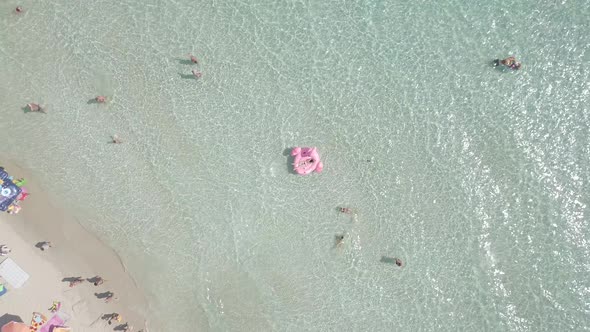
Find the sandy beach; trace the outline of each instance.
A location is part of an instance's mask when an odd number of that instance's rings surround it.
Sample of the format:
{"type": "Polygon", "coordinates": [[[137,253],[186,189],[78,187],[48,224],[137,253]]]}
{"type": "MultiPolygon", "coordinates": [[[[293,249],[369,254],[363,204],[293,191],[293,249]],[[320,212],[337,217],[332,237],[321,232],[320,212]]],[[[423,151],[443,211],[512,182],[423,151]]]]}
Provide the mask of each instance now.
{"type": "Polygon", "coordinates": [[[30,323],[33,312],[39,312],[49,318],[53,315],[49,310],[54,300],[63,303],[60,311],[71,317],[66,325],[72,327],[74,331],[110,331],[121,328],[127,322],[134,327],[133,331],[148,330],[148,324],[152,331],[158,331],[153,322],[147,320],[148,305],[144,294],[126,270],[124,264],[118,254],[81,226],[76,219],[61,207],[52,205],[51,200],[36,183],[31,173],[13,163],[2,160],[1,165],[16,178],[24,177],[27,181],[26,187],[30,195],[22,204],[22,211],[16,215],[0,214],[0,244],[8,245],[13,251],[7,256],[0,257],[1,262],[8,256],[30,275],[30,279],[20,288],[14,289],[0,278],[8,289],[7,293],[0,297],[0,316],[5,314],[19,316],[26,324],[30,323]],[[117,312],[123,316],[121,323],[114,322],[111,326],[103,319],[103,315],[117,312]],[[95,286],[85,279],[100,276],[106,280],[102,285],[95,286]],[[69,278],[81,277],[86,280],[73,288],[69,286],[69,278]],[[39,248],[39,242],[51,241],[52,247],[44,251],[39,248]],[[115,300],[105,304],[104,297],[106,292],[113,292],[115,300]]]}

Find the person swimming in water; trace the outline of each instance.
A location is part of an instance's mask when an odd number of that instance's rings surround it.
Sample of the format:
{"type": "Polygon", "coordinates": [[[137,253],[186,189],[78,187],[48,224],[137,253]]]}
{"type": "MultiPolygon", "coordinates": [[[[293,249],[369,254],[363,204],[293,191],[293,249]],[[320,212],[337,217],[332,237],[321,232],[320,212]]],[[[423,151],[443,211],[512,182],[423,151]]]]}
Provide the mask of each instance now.
{"type": "Polygon", "coordinates": [[[196,70],[192,70],[192,72],[193,76],[197,79],[201,78],[202,74],[202,73],[195,69],[196,70]]]}
{"type": "Polygon", "coordinates": [[[111,136],[112,140],[111,139],[111,143],[116,144],[121,144],[123,141],[118,137],[119,136],[115,134],[111,136]]]}
{"type": "Polygon", "coordinates": [[[194,56],[195,55],[189,54],[190,60],[193,64],[198,64],[198,59],[194,56]]]}
{"type": "Polygon", "coordinates": [[[335,236],[335,240],[336,244],[335,245],[336,247],[340,247],[344,244],[344,240],[345,236],[344,234],[340,234],[335,236]]]}
{"type": "Polygon", "coordinates": [[[494,64],[496,67],[502,65],[503,65],[514,70],[517,70],[521,68],[521,63],[517,61],[515,57],[511,56],[502,60],[498,59],[494,59],[494,64]]]}
{"type": "Polygon", "coordinates": [[[28,103],[27,106],[30,112],[35,112],[46,113],[46,112],[45,108],[38,104],[34,103],[28,103]]]}
{"type": "Polygon", "coordinates": [[[339,207],[339,211],[342,213],[347,214],[353,214],[353,212],[350,208],[346,207],[339,207]]]}

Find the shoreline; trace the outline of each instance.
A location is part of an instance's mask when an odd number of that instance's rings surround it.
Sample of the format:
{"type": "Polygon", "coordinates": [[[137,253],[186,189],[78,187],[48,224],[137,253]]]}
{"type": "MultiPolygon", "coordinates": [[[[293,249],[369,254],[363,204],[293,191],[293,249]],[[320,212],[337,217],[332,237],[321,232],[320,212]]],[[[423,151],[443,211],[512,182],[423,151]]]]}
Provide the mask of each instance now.
{"type": "Polygon", "coordinates": [[[53,315],[47,310],[54,301],[62,301],[62,311],[71,317],[67,324],[76,331],[111,331],[119,325],[127,322],[134,327],[133,331],[149,331],[148,326],[159,331],[149,317],[149,305],[146,295],[129,272],[122,257],[95,234],[86,229],[75,216],[64,209],[53,204],[50,196],[42,190],[33,173],[22,167],[16,162],[3,160],[0,164],[15,178],[24,177],[28,182],[24,185],[30,194],[22,204],[21,212],[16,215],[3,214],[0,218],[0,244],[5,244],[13,250],[7,257],[12,258],[31,277],[20,289],[14,289],[5,283],[9,292],[0,298],[0,306],[2,314],[18,315],[26,324],[30,322],[32,312],[39,312],[49,318],[53,315]],[[84,279],[100,276],[106,280],[102,285],[96,286],[86,281],[72,289],[66,279],[80,276],[84,279]],[[109,325],[100,317],[115,312],[121,314],[123,319],[120,323],[109,325]],[[44,252],[35,245],[44,241],[50,241],[53,246],[44,252]],[[106,292],[113,292],[115,299],[109,303],[100,298],[106,292]]]}

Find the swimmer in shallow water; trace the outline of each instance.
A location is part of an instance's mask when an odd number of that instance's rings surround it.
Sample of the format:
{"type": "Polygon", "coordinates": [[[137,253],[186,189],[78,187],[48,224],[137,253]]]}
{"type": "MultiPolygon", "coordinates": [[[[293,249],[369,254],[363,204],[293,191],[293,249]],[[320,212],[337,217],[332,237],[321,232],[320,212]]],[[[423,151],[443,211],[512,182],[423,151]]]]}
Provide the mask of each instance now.
{"type": "Polygon", "coordinates": [[[345,236],[344,234],[340,234],[335,236],[335,245],[336,247],[340,247],[344,244],[344,240],[345,236]]]}
{"type": "Polygon", "coordinates": [[[494,60],[494,64],[496,67],[502,65],[503,65],[514,70],[517,70],[521,68],[521,63],[517,61],[515,57],[511,56],[502,60],[496,59],[494,60]]]}
{"type": "Polygon", "coordinates": [[[353,213],[352,209],[345,207],[339,207],[339,211],[342,213],[349,214],[353,214],[353,213]]]}
{"type": "Polygon", "coordinates": [[[27,103],[27,108],[28,108],[30,112],[35,112],[46,113],[46,111],[44,107],[38,104],[34,103],[29,103],[28,105],[27,103]]]}
{"type": "Polygon", "coordinates": [[[123,142],[118,136],[118,135],[115,134],[111,136],[112,140],[111,139],[111,143],[115,144],[119,144],[123,142]]]}

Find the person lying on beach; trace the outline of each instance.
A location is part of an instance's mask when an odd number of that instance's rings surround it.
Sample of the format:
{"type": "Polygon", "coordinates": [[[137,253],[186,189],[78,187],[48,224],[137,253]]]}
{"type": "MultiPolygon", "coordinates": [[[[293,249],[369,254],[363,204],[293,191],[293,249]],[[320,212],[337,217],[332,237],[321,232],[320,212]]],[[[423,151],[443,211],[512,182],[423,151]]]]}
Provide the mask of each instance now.
{"type": "Polygon", "coordinates": [[[19,213],[19,212],[21,208],[17,201],[14,201],[8,208],[6,212],[9,214],[15,214],[19,213]]]}
{"type": "Polygon", "coordinates": [[[77,277],[71,281],[70,282],[69,287],[74,287],[80,284],[84,281],[81,277],[77,277]]]}
{"type": "Polygon", "coordinates": [[[198,60],[197,59],[194,55],[190,54],[189,53],[190,61],[194,64],[198,64],[198,60]]]}
{"type": "Polygon", "coordinates": [[[40,105],[35,103],[28,103],[27,106],[30,112],[35,112],[46,113],[46,109],[40,105]]]}
{"type": "Polygon", "coordinates": [[[0,248],[0,256],[4,256],[8,255],[11,251],[11,250],[8,246],[4,245],[1,245],[0,248]]]}

